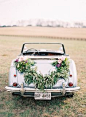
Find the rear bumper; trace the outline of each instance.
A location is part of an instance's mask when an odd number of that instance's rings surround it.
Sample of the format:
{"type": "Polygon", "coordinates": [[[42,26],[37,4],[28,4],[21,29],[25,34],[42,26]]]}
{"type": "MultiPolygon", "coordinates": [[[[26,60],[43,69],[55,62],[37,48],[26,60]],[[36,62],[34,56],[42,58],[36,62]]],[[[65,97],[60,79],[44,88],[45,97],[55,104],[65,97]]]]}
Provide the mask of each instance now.
{"type": "MultiPolygon", "coordinates": [[[[20,93],[21,95],[25,97],[25,95],[25,93],[31,93],[40,92],[40,90],[38,89],[33,88],[29,88],[23,87],[21,85],[21,88],[9,87],[7,86],[5,87],[8,92],[10,92],[14,93],[12,92],[16,93],[20,93]]],[[[63,85],[63,88],[53,89],[44,89],[45,92],[56,93],[58,95],[60,92],[60,95],[64,96],[65,94],[69,93],[73,93],[79,90],[80,88],[81,87],[77,87],[65,88],[63,85]]],[[[31,97],[28,95],[26,95],[27,97],[31,97]]],[[[55,97],[55,96],[54,95],[54,97],[55,97]]]]}

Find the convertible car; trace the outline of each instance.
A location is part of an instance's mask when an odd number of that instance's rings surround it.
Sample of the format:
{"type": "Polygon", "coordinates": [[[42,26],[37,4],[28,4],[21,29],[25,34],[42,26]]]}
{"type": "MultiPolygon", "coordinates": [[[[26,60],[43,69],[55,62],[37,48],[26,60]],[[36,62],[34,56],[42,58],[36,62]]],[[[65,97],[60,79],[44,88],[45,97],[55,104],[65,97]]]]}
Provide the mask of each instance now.
{"type": "Polygon", "coordinates": [[[72,96],[75,94],[73,93],[77,91],[81,88],[77,86],[77,75],[75,63],[72,59],[70,59],[69,55],[66,55],[64,45],[60,43],[24,43],[21,50],[21,53],[17,58],[12,61],[9,74],[9,86],[7,86],[5,87],[7,91],[12,93],[13,95],[18,94],[25,97],[34,97],[35,100],[51,100],[52,97],[65,96],[72,96]]]}

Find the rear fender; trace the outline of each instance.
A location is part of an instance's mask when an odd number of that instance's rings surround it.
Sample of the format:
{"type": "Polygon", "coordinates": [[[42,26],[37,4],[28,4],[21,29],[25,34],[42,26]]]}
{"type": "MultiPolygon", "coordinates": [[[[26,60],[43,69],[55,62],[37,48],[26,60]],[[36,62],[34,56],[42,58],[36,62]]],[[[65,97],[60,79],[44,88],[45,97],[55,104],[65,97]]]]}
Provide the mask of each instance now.
{"type": "Polygon", "coordinates": [[[9,86],[13,86],[13,83],[16,82],[17,83],[17,73],[14,63],[14,59],[11,64],[10,70],[9,73],[9,86]],[[16,77],[14,76],[15,74],[16,76],[16,77]]]}
{"type": "Polygon", "coordinates": [[[75,62],[71,59],[69,59],[70,63],[69,70],[70,68],[70,73],[72,76],[73,77],[69,77],[69,82],[73,82],[73,86],[77,86],[77,74],[75,62]]]}

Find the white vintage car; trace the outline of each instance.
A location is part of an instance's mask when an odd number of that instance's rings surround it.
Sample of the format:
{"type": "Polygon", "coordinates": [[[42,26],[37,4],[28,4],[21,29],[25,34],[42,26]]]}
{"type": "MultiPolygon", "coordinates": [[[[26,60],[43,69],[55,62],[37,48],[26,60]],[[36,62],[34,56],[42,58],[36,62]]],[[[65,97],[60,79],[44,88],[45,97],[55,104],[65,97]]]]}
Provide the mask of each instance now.
{"type": "Polygon", "coordinates": [[[76,67],[74,61],[71,59],[70,59],[69,55],[66,55],[64,45],[60,43],[24,43],[22,47],[21,53],[17,58],[12,61],[9,74],[9,86],[7,86],[5,87],[7,91],[11,92],[13,94],[20,94],[21,96],[28,97],[34,97],[34,99],[39,100],[51,100],[51,97],[66,96],[73,96],[74,92],[79,90],[81,88],[77,86],[77,76],[76,67]]]}

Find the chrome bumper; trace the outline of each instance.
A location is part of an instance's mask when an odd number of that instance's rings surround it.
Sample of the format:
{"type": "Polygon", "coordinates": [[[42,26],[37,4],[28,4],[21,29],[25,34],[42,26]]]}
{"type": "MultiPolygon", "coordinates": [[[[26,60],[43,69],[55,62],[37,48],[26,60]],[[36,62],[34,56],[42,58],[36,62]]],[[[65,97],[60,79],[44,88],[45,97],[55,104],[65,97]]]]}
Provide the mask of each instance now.
{"type": "MultiPolygon", "coordinates": [[[[35,92],[33,93],[37,92],[41,92],[39,91],[41,90],[33,88],[29,88],[23,87],[23,85],[21,83],[21,88],[9,87],[7,86],[5,87],[8,92],[10,92],[14,93],[12,92],[21,93],[22,96],[24,96],[24,93],[29,92],[35,92]]],[[[63,85],[63,88],[58,89],[60,88],[56,89],[44,89],[44,92],[49,92],[54,93],[52,92],[57,93],[62,93],[63,97],[66,93],[72,93],[77,91],[81,88],[79,87],[77,87],[65,88],[65,85],[63,85]]]]}

